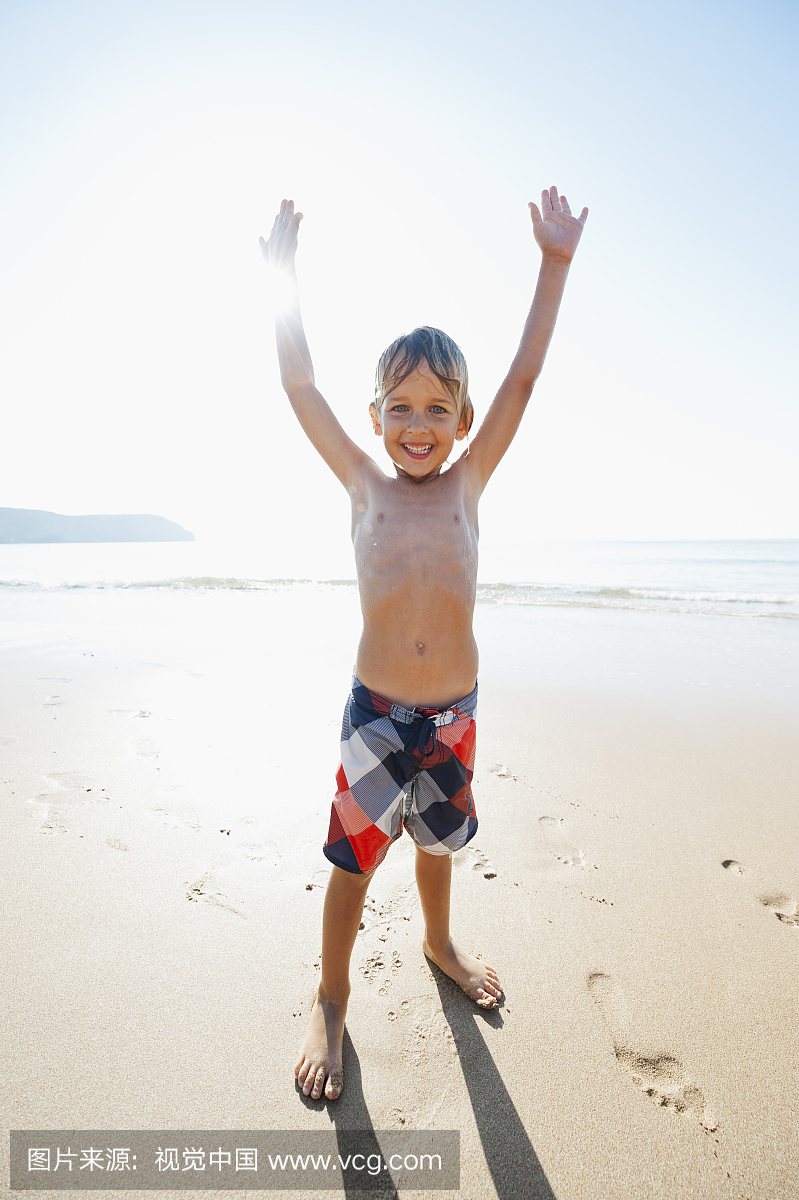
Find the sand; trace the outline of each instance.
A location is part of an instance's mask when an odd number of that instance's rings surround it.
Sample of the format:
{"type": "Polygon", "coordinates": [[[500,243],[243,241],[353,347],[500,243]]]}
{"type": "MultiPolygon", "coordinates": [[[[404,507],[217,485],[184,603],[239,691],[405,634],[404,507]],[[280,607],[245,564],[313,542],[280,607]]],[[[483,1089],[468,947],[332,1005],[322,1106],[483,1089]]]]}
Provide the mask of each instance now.
{"type": "Polygon", "coordinates": [[[460,1129],[461,1195],[599,1200],[651,1198],[786,1200],[797,1195],[795,998],[799,963],[798,714],[793,672],[799,639],[788,623],[694,617],[672,622],[660,614],[576,613],[480,606],[477,622],[481,651],[476,840],[455,859],[453,910],[455,935],[497,967],[507,995],[499,1011],[483,1013],[423,958],[411,843],[404,837],[377,873],[354,954],[344,1096],[334,1104],[306,1100],[293,1085],[296,1051],[319,978],[320,921],[327,867],[322,854],[339,725],[357,630],[357,601],[350,595],[119,593],[71,599],[0,662],[0,813],[4,854],[4,1121],[6,1129],[460,1129]]]}

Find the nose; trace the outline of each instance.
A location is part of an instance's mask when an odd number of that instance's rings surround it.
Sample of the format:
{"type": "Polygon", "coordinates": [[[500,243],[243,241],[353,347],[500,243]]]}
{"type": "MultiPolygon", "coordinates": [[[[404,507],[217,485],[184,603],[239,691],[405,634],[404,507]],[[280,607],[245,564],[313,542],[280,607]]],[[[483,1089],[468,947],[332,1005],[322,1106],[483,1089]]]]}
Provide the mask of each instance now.
{"type": "Polygon", "coordinates": [[[408,432],[422,432],[427,430],[428,426],[426,410],[414,411],[408,414],[407,427],[408,432]]]}

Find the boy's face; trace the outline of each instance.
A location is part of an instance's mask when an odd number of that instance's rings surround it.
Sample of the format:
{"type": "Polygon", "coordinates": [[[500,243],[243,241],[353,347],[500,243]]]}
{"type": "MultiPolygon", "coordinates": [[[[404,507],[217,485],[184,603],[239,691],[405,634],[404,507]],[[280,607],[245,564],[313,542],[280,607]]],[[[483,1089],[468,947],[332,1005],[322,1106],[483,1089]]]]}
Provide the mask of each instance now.
{"type": "Polygon", "coordinates": [[[450,455],[455,441],[464,439],[467,431],[458,416],[456,404],[443,384],[423,361],[416,370],[386,395],[379,414],[374,403],[370,407],[375,434],[382,437],[385,447],[399,474],[419,481],[438,474],[450,455]]]}

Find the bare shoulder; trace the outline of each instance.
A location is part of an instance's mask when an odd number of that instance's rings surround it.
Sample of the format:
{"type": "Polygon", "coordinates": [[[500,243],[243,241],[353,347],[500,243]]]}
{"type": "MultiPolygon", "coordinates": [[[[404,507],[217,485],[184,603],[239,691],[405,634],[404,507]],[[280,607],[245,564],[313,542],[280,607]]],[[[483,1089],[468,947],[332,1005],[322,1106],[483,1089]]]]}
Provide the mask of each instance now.
{"type": "Polygon", "coordinates": [[[362,512],[371,499],[379,493],[384,493],[393,481],[366,452],[362,452],[358,460],[348,489],[353,505],[358,511],[362,512]]]}
{"type": "Polygon", "coordinates": [[[473,454],[473,450],[469,449],[451,466],[444,477],[449,480],[452,488],[458,492],[466,505],[472,504],[476,505],[484,486],[484,482],[478,460],[473,454]]]}

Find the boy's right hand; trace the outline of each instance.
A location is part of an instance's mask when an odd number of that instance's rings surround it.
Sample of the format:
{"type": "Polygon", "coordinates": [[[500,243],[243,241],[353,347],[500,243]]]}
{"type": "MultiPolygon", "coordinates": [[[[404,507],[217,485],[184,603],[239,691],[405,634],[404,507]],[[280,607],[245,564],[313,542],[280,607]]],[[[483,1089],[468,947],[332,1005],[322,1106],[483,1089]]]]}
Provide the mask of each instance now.
{"type": "Polygon", "coordinates": [[[303,218],[303,213],[294,213],[294,201],[285,199],[281,201],[280,211],[276,217],[268,240],[260,237],[259,242],[264,259],[274,269],[292,273],[297,248],[299,224],[303,218]]]}

